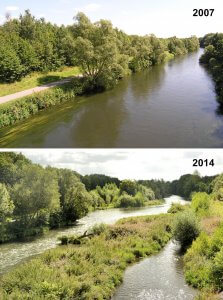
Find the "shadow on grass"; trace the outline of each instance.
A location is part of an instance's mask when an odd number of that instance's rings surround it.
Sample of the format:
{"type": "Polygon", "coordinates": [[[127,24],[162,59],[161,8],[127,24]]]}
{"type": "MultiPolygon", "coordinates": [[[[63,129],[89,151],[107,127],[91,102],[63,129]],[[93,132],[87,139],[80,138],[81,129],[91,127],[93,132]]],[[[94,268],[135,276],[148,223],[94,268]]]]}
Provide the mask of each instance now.
{"type": "Polygon", "coordinates": [[[46,75],[44,76],[43,76],[37,79],[38,83],[38,85],[43,85],[49,83],[58,81],[62,79],[62,77],[58,75],[46,75]]]}

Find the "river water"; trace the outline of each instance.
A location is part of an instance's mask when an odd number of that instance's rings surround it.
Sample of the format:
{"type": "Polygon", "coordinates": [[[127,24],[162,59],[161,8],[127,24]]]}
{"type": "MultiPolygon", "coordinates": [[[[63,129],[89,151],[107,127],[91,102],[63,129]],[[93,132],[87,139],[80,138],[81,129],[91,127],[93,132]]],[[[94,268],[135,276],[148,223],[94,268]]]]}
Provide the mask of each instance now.
{"type": "Polygon", "coordinates": [[[113,224],[119,219],[132,216],[151,215],[163,213],[166,213],[169,208],[173,202],[179,202],[183,204],[187,202],[178,196],[172,196],[165,199],[165,204],[157,206],[129,209],[120,209],[116,208],[114,209],[100,210],[90,213],[86,216],[79,220],[77,226],[72,227],[64,229],[52,230],[46,235],[29,242],[21,242],[9,243],[0,245],[0,274],[2,274],[13,268],[16,265],[24,261],[49,249],[56,247],[58,244],[58,237],[63,235],[76,234],[82,234],[88,229],[96,224],[104,223],[109,224],[113,224]]]}
{"type": "Polygon", "coordinates": [[[153,67],[148,70],[134,74],[124,79],[112,90],[86,97],[80,97],[66,103],[43,112],[13,127],[7,128],[0,131],[0,147],[16,148],[20,147],[71,148],[106,147],[113,148],[158,147],[180,147],[184,148],[197,147],[223,147],[223,117],[219,110],[214,89],[214,84],[209,74],[198,62],[203,50],[174,59],[165,64],[153,67]]]}
{"type": "Polygon", "coordinates": [[[183,269],[183,259],[179,252],[179,247],[171,241],[161,252],[146,259],[130,267],[125,271],[123,284],[119,287],[112,300],[131,300],[135,299],[142,300],[192,300],[197,293],[196,290],[187,285],[184,278],[183,269]]]}

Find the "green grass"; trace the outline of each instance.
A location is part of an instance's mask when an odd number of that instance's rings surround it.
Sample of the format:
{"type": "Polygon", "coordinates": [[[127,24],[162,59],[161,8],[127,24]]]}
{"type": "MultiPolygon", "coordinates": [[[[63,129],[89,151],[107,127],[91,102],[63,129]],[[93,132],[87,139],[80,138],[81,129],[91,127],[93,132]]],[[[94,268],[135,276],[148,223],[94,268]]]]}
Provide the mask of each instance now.
{"type": "Polygon", "coordinates": [[[31,299],[73,299],[75,300],[110,299],[117,286],[121,284],[124,271],[127,266],[161,250],[169,240],[171,236],[170,228],[172,220],[172,215],[165,215],[138,217],[123,219],[114,225],[110,226],[104,226],[103,230],[98,231],[94,229],[95,235],[90,238],[83,238],[80,245],[68,244],[46,252],[38,257],[18,267],[13,271],[3,276],[0,285],[0,299],[24,299],[22,300],[31,299]]]}
{"type": "Polygon", "coordinates": [[[186,282],[202,291],[196,299],[202,300],[205,299],[218,299],[218,295],[216,293],[223,291],[223,221],[223,203],[218,201],[212,201],[207,215],[200,217],[201,227],[202,230],[199,236],[193,243],[184,256],[184,267],[186,282]]]}
{"type": "Polygon", "coordinates": [[[58,81],[68,77],[71,77],[80,74],[80,71],[78,67],[64,67],[64,68],[58,71],[46,73],[33,73],[30,75],[17,82],[8,84],[1,84],[0,82],[0,97],[4,96],[18,92],[32,88],[56,81],[58,81]]]}

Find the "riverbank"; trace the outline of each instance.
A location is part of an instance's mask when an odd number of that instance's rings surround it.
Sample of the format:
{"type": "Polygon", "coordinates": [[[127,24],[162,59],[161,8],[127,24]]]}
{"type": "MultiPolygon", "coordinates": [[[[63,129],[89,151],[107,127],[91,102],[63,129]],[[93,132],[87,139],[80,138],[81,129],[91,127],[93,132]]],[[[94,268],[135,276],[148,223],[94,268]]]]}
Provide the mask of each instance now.
{"type": "Polygon", "coordinates": [[[170,147],[174,144],[178,148],[198,147],[202,148],[211,147],[217,148],[222,146],[222,139],[218,132],[222,132],[223,124],[223,116],[217,112],[219,106],[216,100],[216,94],[214,90],[214,84],[210,76],[199,63],[199,57],[203,54],[203,49],[198,52],[177,58],[164,65],[154,66],[145,71],[138,72],[121,80],[115,88],[101,93],[78,97],[71,101],[43,110],[35,115],[12,126],[0,130],[0,147],[15,148],[119,148],[134,148],[136,144],[140,148],[161,148],[170,147]]]}
{"type": "Polygon", "coordinates": [[[59,81],[63,81],[65,79],[73,77],[81,74],[80,69],[77,67],[63,67],[59,69],[61,70],[55,71],[42,73],[40,72],[35,72],[27,76],[19,81],[17,81],[13,83],[0,83],[0,99],[2,98],[1,97],[24,91],[25,90],[38,87],[47,84],[59,81]]]}
{"type": "Polygon", "coordinates": [[[164,215],[130,218],[121,220],[114,225],[105,227],[104,231],[89,238],[83,238],[80,245],[74,245],[62,246],[47,252],[14,270],[8,274],[3,276],[1,283],[1,297],[6,299],[8,297],[20,299],[21,298],[31,297],[31,299],[40,299],[46,296],[56,299],[70,299],[71,297],[79,299],[92,299],[93,296],[97,299],[109,299],[122,280],[123,273],[127,266],[145,257],[158,252],[171,238],[170,225],[171,227],[172,215],[164,215]]]}
{"type": "Polygon", "coordinates": [[[199,216],[201,227],[201,232],[197,239],[193,243],[184,256],[184,270],[187,283],[200,290],[200,296],[196,299],[202,300],[223,299],[217,294],[223,291],[223,283],[222,279],[223,269],[223,203],[216,201],[211,203],[210,207],[205,215],[199,216]]]}
{"type": "Polygon", "coordinates": [[[0,105],[0,128],[13,125],[18,122],[26,119],[33,115],[37,114],[38,112],[56,105],[69,101],[73,100],[77,95],[83,95],[84,79],[82,78],[74,78],[66,83],[62,85],[54,87],[46,91],[39,92],[22,98],[5,103],[0,105]]]}
{"type": "MultiPolygon", "coordinates": [[[[46,109],[68,101],[73,100],[77,96],[81,96],[85,94],[91,95],[108,89],[112,89],[123,77],[120,77],[110,88],[93,86],[88,78],[67,78],[65,80],[63,76],[50,76],[43,77],[42,82],[54,85],[49,90],[49,86],[36,86],[34,94],[32,89],[22,91],[22,86],[34,87],[34,82],[41,81],[38,74],[34,81],[30,80],[27,84],[24,78],[21,84],[15,83],[11,84],[12,90],[19,93],[2,97],[2,104],[0,96],[0,128],[11,126],[36,114],[40,111],[46,110],[46,109]],[[56,78],[57,77],[62,81],[54,84],[52,78],[56,78]]],[[[173,59],[179,56],[167,55],[165,60],[152,66],[164,64],[173,59]]],[[[7,88],[5,91],[5,85],[3,85],[3,94],[7,95],[9,92],[7,88]]],[[[81,73],[79,68],[75,68],[74,75],[81,73]]],[[[128,75],[132,72],[137,72],[129,69],[128,75]]],[[[150,69],[149,65],[146,69],[150,69]]],[[[124,77],[128,77],[126,73],[124,77]]]]}
{"type": "MultiPolygon", "coordinates": [[[[145,208],[148,207],[161,205],[165,203],[165,199],[157,199],[153,200],[149,200],[145,202],[143,206],[140,206],[145,208]]],[[[119,206],[115,206],[114,204],[110,204],[105,207],[97,207],[96,210],[105,210],[115,208],[123,208],[119,206]]],[[[141,208],[139,207],[131,207],[131,206],[124,209],[141,208]]]]}

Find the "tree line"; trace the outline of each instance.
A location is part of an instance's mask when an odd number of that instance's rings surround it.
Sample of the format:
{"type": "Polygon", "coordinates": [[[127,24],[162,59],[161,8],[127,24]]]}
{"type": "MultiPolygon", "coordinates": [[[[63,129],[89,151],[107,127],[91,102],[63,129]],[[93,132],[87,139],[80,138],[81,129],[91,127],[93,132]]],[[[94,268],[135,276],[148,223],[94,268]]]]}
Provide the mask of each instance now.
{"type": "Polygon", "coordinates": [[[135,181],[127,180],[120,181],[119,179],[103,175],[82,176],[75,171],[50,167],[43,168],[42,166],[33,163],[21,154],[9,153],[0,153],[0,242],[41,234],[48,228],[55,228],[72,224],[85,215],[90,211],[100,208],[113,207],[138,207],[146,205],[150,201],[155,199],[155,195],[152,189],[144,186],[135,181]],[[91,185],[88,184],[91,180],[91,185]]]}
{"type": "Polygon", "coordinates": [[[59,26],[49,23],[44,18],[36,19],[27,9],[24,14],[17,19],[8,18],[6,22],[0,26],[0,82],[14,82],[35,71],[46,72],[52,70],[57,70],[64,66],[78,66],[86,79],[85,86],[85,90],[104,89],[111,87],[121,78],[131,72],[135,72],[163,62],[176,56],[197,50],[199,46],[199,40],[194,36],[182,39],[175,37],[165,39],[159,38],[153,35],[140,36],[136,35],[128,35],[122,31],[114,27],[110,21],[102,20],[92,23],[86,15],[78,12],[73,25],[65,26],[59,26]]]}
{"type": "Polygon", "coordinates": [[[42,233],[49,228],[56,228],[73,224],[92,210],[109,208],[114,207],[140,207],[151,204],[154,199],[161,199],[172,194],[177,194],[182,196],[189,200],[195,192],[215,193],[218,200],[223,200],[223,175],[220,176],[202,177],[198,174],[189,174],[181,176],[179,180],[175,180],[171,182],[166,182],[163,180],[120,180],[116,178],[98,174],[89,175],[83,176],[72,170],[55,168],[50,166],[44,167],[33,163],[23,155],[11,152],[4,153],[0,153],[0,242],[14,239],[37,235],[42,233]]]}
{"type": "Polygon", "coordinates": [[[223,102],[223,76],[222,72],[223,66],[223,33],[210,33],[201,38],[200,41],[201,46],[205,48],[204,53],[201,57],[200,59],[200,63],[205,65],[211,73],[214,79],[216,87],[216,90],[218,97],[219,102],[222,106],[223,102]]]}

